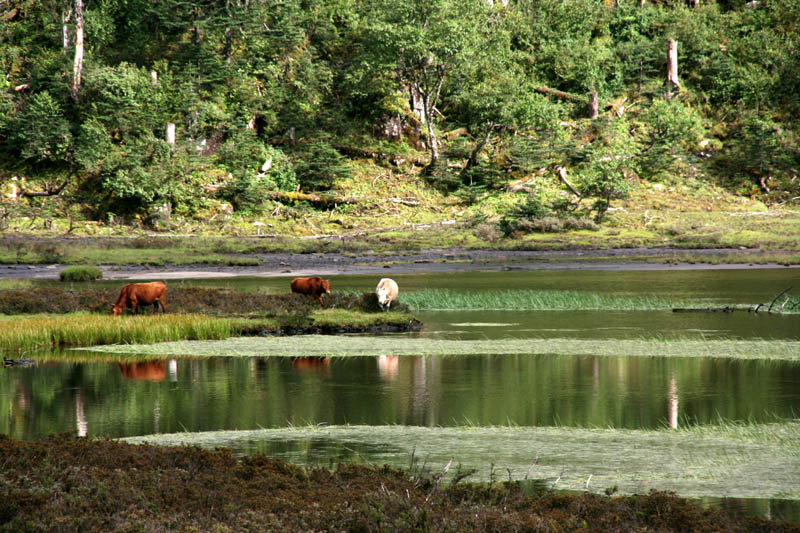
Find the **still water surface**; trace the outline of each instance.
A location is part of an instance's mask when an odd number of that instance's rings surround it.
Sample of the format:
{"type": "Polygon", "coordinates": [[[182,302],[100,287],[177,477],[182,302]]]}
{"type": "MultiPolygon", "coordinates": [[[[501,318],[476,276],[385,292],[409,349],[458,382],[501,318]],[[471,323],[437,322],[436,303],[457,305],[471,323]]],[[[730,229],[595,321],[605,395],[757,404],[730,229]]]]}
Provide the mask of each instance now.
{"type": "MultiPolygon", "coordinates": [[[[386,351],[383,357],[320,361],[261,358],[176,360],[141,364],[138,372],[116,363],[44,363],[31,368],[6,367],[0,374],[0,431],[16,438],[31,439],[61,431],[78,429],[91,435],[118,437],[160,432],[258,428],[313,423],[436,425],[567,425],[649,429],[684,423],[709,424],[721,418],[732,421],[763,421],[796,416],[800,409],[800,365],[793,363],[684,358],[603,357],[550,355],[398,357],[391,355],[392,334],[375,338],[386,351]]],[[[561,338],[600,339],[631,338],[733,338],[800,339],[800,315],[783,316],[747,313],[706,313],[571,311],[545,312],[469,311],[417,313],[426,328],[410,335],[447,339],[561,338]]],[[[460,274],[420,274],[395,276],[404,292],[437,287],[473,291],[517,288],[690,298],[714,305],[765,303],[788,286],[800,286],[800,269],[746,269],[740,270],[472,272],[460,274]]],[[[216,280],[185,280],[172,283],[222,286],[245,290],[286,291],[288,278],[228,278],[216,280]]],[[[332,276],[333,290],[372,290],[376,276],[332,276]]]]}
{"type": "MultiPolygon", "coordinates": [[[[0,371],[0,432],[19,439],[32,439],[63,431],[76,431],[81,435],[119,437],[161,433],[269,428],[322,424],[443,426],[468,425],[568,426],[649,429],[724,421],[758,422],[797,417],[800,412],[800,364],[719,359],[535,355],[398,357],[391,354],[392,334],[375,338],[387,353],[379,357],[327,360],[279,358],[212,358],[123,363],[57,363],[41,361],[33,368],[9,367],[0,371]]],[[[426,329],[409,335],[447,339],[560,338],[601,339],[629,338],[800,339],[800,315],[782,316],[741,312],[684,314],[666,311],[626,312],[571,311],[549,312],[472,311],[417,313],[426,329]]],[[[766,303],[788,286],[800,287],[800,269],[744,270],[650,271],[550,271],[396,275],[402,292],[439,288],[470,291],[514,289],[565,290],[592,293],[695,299],[713,305],[766,303]]],[[[229,287],[244,290],[286,291],[288,278],[228,278],[217,280],[184,280],[173,284],[229,287]]],[[[331,276],[333,290],[373,290],[377,276],[331,276]]]]}

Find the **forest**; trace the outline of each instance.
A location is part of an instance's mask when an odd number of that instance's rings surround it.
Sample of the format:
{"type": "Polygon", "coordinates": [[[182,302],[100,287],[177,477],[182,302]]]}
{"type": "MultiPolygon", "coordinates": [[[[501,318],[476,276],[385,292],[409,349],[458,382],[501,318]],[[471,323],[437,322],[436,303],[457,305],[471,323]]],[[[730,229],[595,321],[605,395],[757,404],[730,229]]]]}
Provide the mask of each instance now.
{"type": "Polygon", "coordinates": [[[367,195],[410,206],[431,201],[421,194],[393,197],[393,184],[413,182],[418,189],[459,206],[483,205],[503,233],[535,231],[538,218],[570,220],[573,226],[602,224],[612,206],[644,183],[676,187],[703,184],[776,206],[798,205],[800,154],[800,4],[795,0],[505,0],[199,0],[1,0],[0,11],[0,175],[3,215],[44,206],[60,217],[126,224],[136,221],[155,229],[171,230],[171,220],[272,216],[290,218],[307,211],[350,212],[367,195]]]}

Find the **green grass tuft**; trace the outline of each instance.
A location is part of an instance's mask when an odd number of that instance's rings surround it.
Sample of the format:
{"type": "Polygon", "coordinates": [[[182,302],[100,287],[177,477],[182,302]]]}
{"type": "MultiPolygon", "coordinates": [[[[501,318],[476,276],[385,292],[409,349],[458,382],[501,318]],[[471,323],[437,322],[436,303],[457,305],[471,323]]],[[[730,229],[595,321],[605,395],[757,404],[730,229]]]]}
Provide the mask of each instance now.
{"type": "Polygon", "coordinates": [[[81,282],[82,281],[93,281],[102,278],[102,271],[98,268],[93,266],[79,265],[66,267],[62,270],[59,275],[61,281],[81,282]]]}

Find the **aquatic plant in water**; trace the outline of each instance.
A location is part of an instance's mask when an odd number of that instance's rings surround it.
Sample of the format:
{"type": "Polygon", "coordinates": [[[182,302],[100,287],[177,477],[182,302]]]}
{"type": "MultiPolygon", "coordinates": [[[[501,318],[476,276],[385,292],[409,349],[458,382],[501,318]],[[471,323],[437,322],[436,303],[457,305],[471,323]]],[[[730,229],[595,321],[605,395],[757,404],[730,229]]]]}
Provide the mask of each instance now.
{"type": "Polygon", "coordinates": [[[427,311],[440,310],[599,310],[632,311],[667,310],[679,307],[698,307],[708,305],[683,299],[668,299],[656,296],[624,296],[584,293],[573,291],[546,291],[526,290],[482,291],[464,292],[440,289],[404,293],[402,300],[413,310],[427,311]]]}
{"type": "Polygon", "coordinates": [[[290,337],[235,337],[215,342],[172,342],[153,345],[132,345],[96,348],[97,350],[131,354],[170,356],[219,356],[248,357],[271,356],[331,356],[342,357],[379,356],[390,350],[393,355],[408,356],[448,356],[471,355],[538,354],[671,357],[711,357],[745,359],[766,359],[800,361],[800,341],[771,340],[625,339],[566,339],[562,338],[538,339],[458,340],[400,337],[392,337],[390,346],[383,342],[376,342],[375,336],[334,336],[302,335],[290,337]]]}
{"type": "MultiPolygon", "coordinates": [[[[561,489],[584,490],[591,475],[591,491],[599,492],[615,487],[622,493],[646,493],[652,489],[675,491],[683,496],[721,496],[747,498],[767,497],[800,499],[800,489],[796,482],[800,475],[800,423],[792,421],[772,424],[726,424],[680,429],[646,430],[552,427],[469,427],[353,426],[315,426],[247,431],[165,434],[125,438],[125,442],[167,445],[196,445],[209,448],[228,447],[238,451],[252,449],[255,443],[262,443],[262,449],[274,448],[276,457],[301,464],[315,464],[308,454],[307,442],[327,442],[336,449],[354,450],[352,460],[404,467],[412,456],[423,457],[430,468],[441,471],[450,458],[463,469],[477,469],[468,480],[487,482],[501,478],[519,481],[533,476],[561,489]]],[[[324,464],[328,459],[323,454],[317,458],[324,464]]],[[[453,480],[454,468],[448,479],[453,480]]]]}

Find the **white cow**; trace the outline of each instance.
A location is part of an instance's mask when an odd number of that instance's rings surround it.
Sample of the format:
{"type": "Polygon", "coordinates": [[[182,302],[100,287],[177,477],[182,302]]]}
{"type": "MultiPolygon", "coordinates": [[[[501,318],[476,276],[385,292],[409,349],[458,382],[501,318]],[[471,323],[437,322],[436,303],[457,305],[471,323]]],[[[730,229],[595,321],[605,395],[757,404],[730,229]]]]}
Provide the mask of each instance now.
{"type": "Polygon", "coordinates": [[[397,296],[399,291],[397,283],[393,280],[388,278],[384,278],[379,281],[376,290],[376,294],[378,298],[379,304],[384,311],[388,311],[391,303],[397,296]]]}

